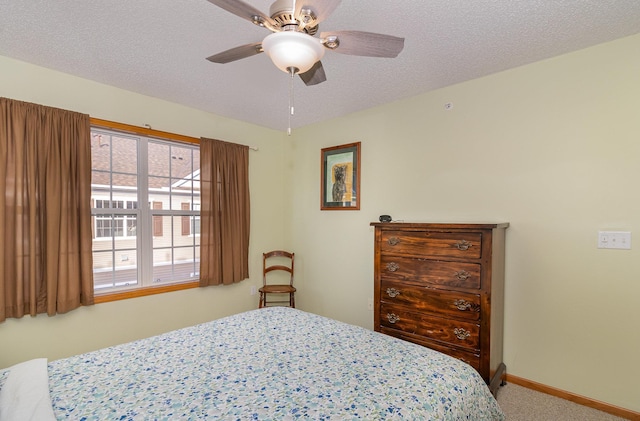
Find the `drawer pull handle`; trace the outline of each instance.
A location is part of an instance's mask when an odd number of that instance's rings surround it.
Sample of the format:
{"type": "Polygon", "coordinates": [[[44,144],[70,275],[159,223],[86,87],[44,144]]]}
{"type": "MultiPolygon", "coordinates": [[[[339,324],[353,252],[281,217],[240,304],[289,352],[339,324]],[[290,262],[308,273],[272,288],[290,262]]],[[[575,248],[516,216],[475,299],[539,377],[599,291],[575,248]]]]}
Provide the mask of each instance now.
{"type": "Polygon", "coordinates": [[[398,315],[392,313],[388,313],[386,316],[388,320],[391,324],[395,324],[396,322],[400,320],[399,316],[396,316],[398,315]]]}
{"type": "Polygon", "coordinates": [[[400,290],[398,290],[394,288],[387,288],[387,290],[386,291],[389,297],[394,298],[400,294],[400,290]]]}
{"type": "Polygon", "coordinates": [[[455,242],[455,247],[459,250],[464,251],[468,250],[472,245],[473,244],[466,240],[461,240],[456,243],[455,242]]]}
{"type": "Polygon", "coordinates": [[[394,246],[400,243],[400,239],[397,237],[390,237],[388,240],[388,244],[392,246],[394,246]]]}
{"type": "Polygon", "coordinates": [[[472,303],[468,301],[462,299],[458,299],[453,303],[456,308],[461,311],[473,311],[478,312],[480,311],[480,307],[479,305],[475,305],[472,303]]]}
{"type": "Polygon", "coordinates": [[[455,328],[454,331],[455,336],[459,339],[461,340],[465,340],[470,337],[470,332],[462,328],[455,328]]]}
{"type": "Polygon", "coordinates": [[[394,262],[391,262],[387,264],[386,267],[389,272],[396,272],[399,268],[399,264],[398,264],[394,262]]]}
{"type": "Polygon", "coordinates": [[[454,275],[455,278],[461,281],[464,281],[468,279],[471,275],[470,273],[464,270],[463,270],[456,272],[454,275]]]}
{"type": "Polygon", "coordinates": [[[454,305],[458,310],[465,311],[470,309],[472,304],[465,300],[459,299],[455,301],[454,300],[454,305]]]}

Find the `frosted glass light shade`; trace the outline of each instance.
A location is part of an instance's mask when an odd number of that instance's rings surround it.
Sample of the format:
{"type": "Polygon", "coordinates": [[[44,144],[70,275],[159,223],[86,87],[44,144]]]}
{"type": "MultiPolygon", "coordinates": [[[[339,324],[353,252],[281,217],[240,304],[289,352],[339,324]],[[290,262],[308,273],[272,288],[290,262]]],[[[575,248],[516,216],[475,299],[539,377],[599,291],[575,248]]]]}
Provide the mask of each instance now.
{"type": "Polygon", "coordinates": [[[271,59],[276,66],[284,72],[289,73],[289,68],[297,69],[297,73],[304,73],[310,69],[315,63],[323,57],[325,49],[320,39],[314,37],[306,34],[293,31],[284,31],[270,34],[263,40],[262,45],[263,50],[271,59]]]}

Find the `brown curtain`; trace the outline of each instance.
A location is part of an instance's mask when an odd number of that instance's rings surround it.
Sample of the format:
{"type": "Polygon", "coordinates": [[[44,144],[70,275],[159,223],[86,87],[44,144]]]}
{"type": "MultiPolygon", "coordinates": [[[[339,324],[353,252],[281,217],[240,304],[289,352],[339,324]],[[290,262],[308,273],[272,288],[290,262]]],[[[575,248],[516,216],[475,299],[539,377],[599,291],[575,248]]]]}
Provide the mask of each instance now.
{"type": "Polygon", "coordinates": [[[248,256],[250,224],[248,157],[248,146],[241,145],[203,138],[200,143],[201,193],[201,233],[200,286],[204,286],[235,283],[248,278],[248,256]]]}
{"type": "Polygon", "coordinates": [[[80,306],[93,304],[93,279],[92,268],[90,119],[88,115],[8,99],[0,97],[0,187],[4,192],[0,199],[0,320],[44,313],[50,315],[67,312],[80,306]]]}

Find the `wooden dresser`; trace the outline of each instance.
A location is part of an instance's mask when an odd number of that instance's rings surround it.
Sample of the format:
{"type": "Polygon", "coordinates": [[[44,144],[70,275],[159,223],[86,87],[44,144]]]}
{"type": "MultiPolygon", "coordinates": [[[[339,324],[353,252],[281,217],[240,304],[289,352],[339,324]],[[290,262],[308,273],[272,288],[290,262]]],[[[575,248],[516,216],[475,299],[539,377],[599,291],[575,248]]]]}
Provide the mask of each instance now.
{"type": "Polygon", "coordinates": [[[506,369],[503,360],[503,327],[505,231],[509,224],[441,223],[371,223],[375,228],[374,285],[374,330],[437,350],[463,360],[475,368],[482,376],[494,395],[502,382],[506,369]]]}

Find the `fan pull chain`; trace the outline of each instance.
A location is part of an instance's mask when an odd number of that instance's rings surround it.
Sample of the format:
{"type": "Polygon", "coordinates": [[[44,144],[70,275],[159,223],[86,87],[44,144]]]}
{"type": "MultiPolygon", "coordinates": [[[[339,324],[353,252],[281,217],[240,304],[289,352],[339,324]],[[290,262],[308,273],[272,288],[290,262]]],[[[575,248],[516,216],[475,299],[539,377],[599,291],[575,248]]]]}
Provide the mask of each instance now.
{"type": "Polygon", "coordinates": [[[289,103],[288,128],[287,133],[289,137],[291,134],[291,118],[293,114],[294,116],[294,95],[293,86],[295,73],[295,69],[293,68],[289,68],[290,77],[289,96],[289,103]]]}

